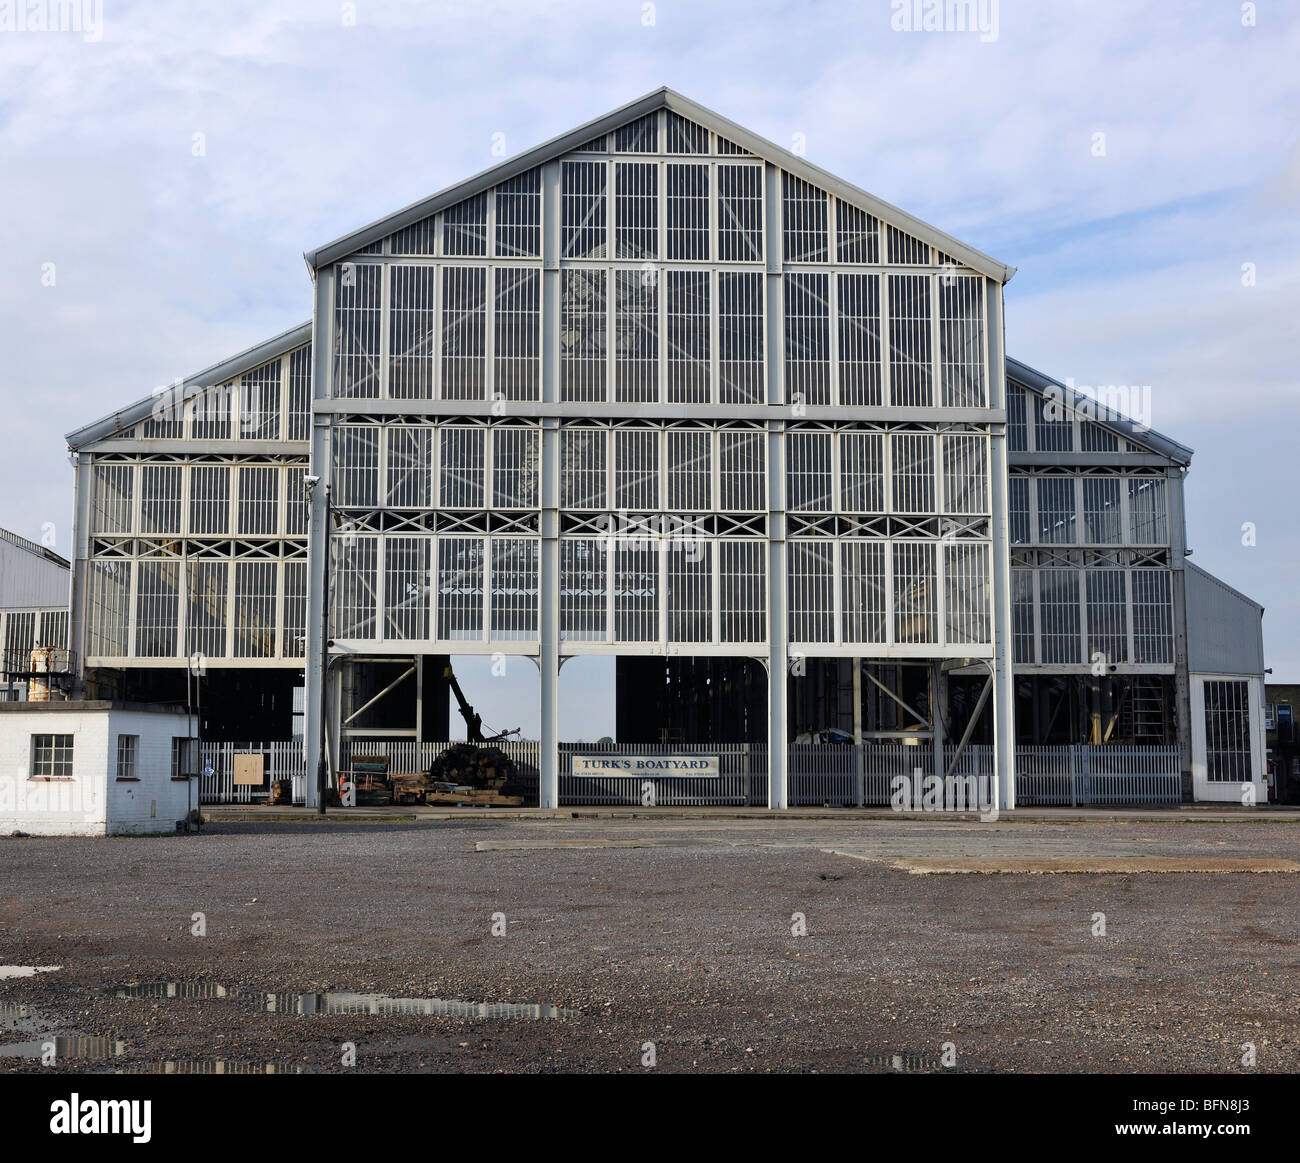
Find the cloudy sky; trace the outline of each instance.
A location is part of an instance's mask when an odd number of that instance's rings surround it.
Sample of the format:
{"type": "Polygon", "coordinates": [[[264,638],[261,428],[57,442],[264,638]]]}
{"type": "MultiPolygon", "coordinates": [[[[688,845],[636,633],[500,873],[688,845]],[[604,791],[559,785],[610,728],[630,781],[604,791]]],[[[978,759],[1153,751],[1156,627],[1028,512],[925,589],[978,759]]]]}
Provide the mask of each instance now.
{"type": "Polygon", "coordinates": [[[1085,385],[1151,385],[1152,425],[1197,450],[1188,482],[1189,541],[1196,561],[1266,606],[1266,650],[1276,680],[1300,681],[1296,453],[1300,413],[1300,83],[1300,11],[1291,0],[1146,2],[1139,0],[986,0],[987,33],[902,31],[890,0],[716,3],[705,0],[461,0],[430,2],[251,0],[173,3],[90,0],[85,32],[16,31],[15,9],[43,5],[0,0],[0,389],[5,419],[0,524],[37,540],[52,525],[57,550],[70,552],[71,475],[62,434],[307,318],[311,292],[301,253],[493,163],[496,134],[513,154],[665,83],[784,146],[803,141],[809,159],[1020,269],[1006,289],[1008,352],[1054,376],[1085,385]],[[1242,545],[1244,522],[1255,524],[1255,546],[1242,545]]]}

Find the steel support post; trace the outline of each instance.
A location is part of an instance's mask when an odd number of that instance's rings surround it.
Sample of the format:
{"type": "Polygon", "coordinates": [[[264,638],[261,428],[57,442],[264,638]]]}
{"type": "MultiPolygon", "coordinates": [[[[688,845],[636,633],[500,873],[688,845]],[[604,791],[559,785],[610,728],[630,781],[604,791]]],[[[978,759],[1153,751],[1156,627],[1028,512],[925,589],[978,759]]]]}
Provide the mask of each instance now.
{"type": "Polygon", "coordinates": [[[329,519],[325,488],[330,472],[330,413],[316,410],[316,403],[326,398],[330,386],[332,339],[332,299],[336,268],[332,266],[318,272],[316,277],[313,328],[313,408],[309,473],[321,480],[311,492],[309,517],[307,599],[305,627],[305,656],[304,746],[306,766],[305,797],[308,806],[319,808],[321,803],[318,781],[312,775],[326,742],[323,710],[326,675],[324,646],[326,562],[326,530],[329,519]]]}
{"type": "MultiPolygon", "coordinates": [[[[1012,618],[1010,583],[1009,502],[1008,469],[1005,424],[996,426],[990,437],[991,508],[992,512],[992,591],[994,746],[995,808],[1008,811],[1015,808],[1014,681],[1011,662],[1012,618]]],[[[987,284],[990,385],[990,405],[1000,410],[1006,407],[1005,344],[1001,285],[990,279],[987,284]]]]}

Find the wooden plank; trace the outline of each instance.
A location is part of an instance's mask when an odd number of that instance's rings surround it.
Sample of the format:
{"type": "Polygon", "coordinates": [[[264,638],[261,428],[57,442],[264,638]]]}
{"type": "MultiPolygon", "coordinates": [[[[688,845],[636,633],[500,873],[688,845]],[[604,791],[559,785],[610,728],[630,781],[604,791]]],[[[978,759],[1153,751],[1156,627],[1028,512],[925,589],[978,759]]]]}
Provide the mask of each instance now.
{"type": "Polygon", "coordinates": [[[264,755],[260,753],[241,753],[233,756],[233,783],[236,787],[243,786],[262,786],[264,778],[264,755]]]}

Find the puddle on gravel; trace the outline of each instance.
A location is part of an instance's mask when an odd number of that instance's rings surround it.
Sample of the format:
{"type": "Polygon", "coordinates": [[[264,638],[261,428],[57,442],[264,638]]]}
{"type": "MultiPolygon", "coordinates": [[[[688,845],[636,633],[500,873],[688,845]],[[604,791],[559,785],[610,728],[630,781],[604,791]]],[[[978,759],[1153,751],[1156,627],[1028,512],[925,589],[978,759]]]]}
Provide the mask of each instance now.
{"type": "Polygon", "coordinates": [[[279,1064],[272,1062],[245,1062],[215,1059],[217,1060],[172,1060],[123,1066],[115,1072],[119,1074],[248,1075],[301,1074],[308,1072],[299,1064],[279,1064]]]}
{"type": "Polygon", "coordinates": [[[52,1047],[53,1057],[48,1064],[55,1066],[66,1060],[101,1061],[125,1054],[125,1043],[111,1035],[107,1036],[52,1035],[48,1037],[26,1042],[0,1045],[0,1057],[15,1057],[27,1059],[47,1059],[52,1047]]]}
{"type": "Polygon", "coordinates": [[[58,965],[38,966],[0,965],[0,980],[4,980],[16,978],[31,977],[38,973],[46,973],[60,970],[63,967],[58,965]]]}
{"type": "Polygon", "coordinates": [[[299,1015],[393,1014],[446,1016],[471,1020],[547,1020],[581,1017],[580,1011],[546,1004],[520,1003],[477,1003],[456,999],[394,997],[386,994],[344,992],[304,993],[255,991],[208,982],[154,982],[111,987],[104,991],[119,998],[160,999],[168,1000],[229,998],[263,1012],[299,1015]]]}
{"type": "Polygon", "coordinates": [[[57,1023],[30,1007],[22,1004],[5,1003],[0,1005],[0,1030],[21,1033],[36,1033],[53,1028],[57,1023]]]}
{"type": "Polygon", "coordinates": [[[895,1073],[930,1073],[951,1072],[937,1056],[930,1056],[904,1053],[902,1054],[881,1054],[869,1055],[865,1060],[866,1065],[877,1070],[895,1073]]]}

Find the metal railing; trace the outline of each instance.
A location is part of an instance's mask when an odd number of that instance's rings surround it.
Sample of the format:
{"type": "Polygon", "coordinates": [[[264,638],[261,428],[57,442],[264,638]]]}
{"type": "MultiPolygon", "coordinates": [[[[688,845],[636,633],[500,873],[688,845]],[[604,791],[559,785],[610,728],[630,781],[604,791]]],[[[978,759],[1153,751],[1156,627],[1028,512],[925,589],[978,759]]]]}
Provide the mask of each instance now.
{"type": "MultiPolygon", "coordinates": [[[[565,806],[709,806],[766,807],[768,800],[767,747],[761,744],[630,746],[564,743],[560,744],[559,803],[565,806]],[[718,756],[718,771],[704,776],[573,774],[574,755],[644,756],[718,756]]],[[[1015,756],[1017,806],[1179,804],[1182,795],[1181,756],[1178,746],[1017,746],[1015,756]]],[[[861,745],[793,744],[788,747],[788,799],[791,806],[887,807],[900,791],[899,777],[913,783],[907,794],[916,797],[920,780],[934,775],[934,750],[929,744],[870,743],[861,745]]],[[[304,803],[308,771],[301,742],[201,744],[200,803],[245,804],[265,801],[274,780],[291,779],[293,803],[304,803]],[[264,754],[266,777],[261,787],[233,785],[234,755],[249,752],[264,754]]],[[[391,772],[424,772],[452,742],[373,742],[352,739],[341,746],[340,767],[347,771],[354,755],[387,755],[391,772]]],[[[985,797],[995,773],[992,747],[968,745],[944,787],[944,802],[949,805],[975,790],[985,797]]],[[[540,745],[535,741],[506,741],[475,746],[500,748],[516,765],[527,805],[538,803],[540,745]]],[[[956,747],[945,746],[944,773],[952,766],[956,747]]]]}
{"type": "MultiPolygon", "coordinates": [[[[918,777],[923,780],[934,775],[934,748],[927,740],[919,744],[896,743],[836,744],[792,744],[788,750],[788,798],[791,806],[849,806],[872,807],[889,806],[900,789],[899,778],[907,782],[905,803],[918,802],[925,789],[916,785],[918,777]]],[[[975,804],[992,796],[988,783],[973,787],[966,782],[973,776],[991,780],[994,774],[992,748],[968,745],[949,778],[947,774],[956,753],[955,744],[945,746],[943,799],[945,804],[975,804]]]]}
{"type": "Polygon", "coordinates": [[[1016,751],[1016,794],[1018,806],[1074,806],[1134,804],[1176,804],[1182,801],[1181,752],[1178,746],[1101,745],[1017,746],[1016,751]]]}
{"type": "Polygon", "coordinates": [[[70,675],[76,673],[76,654],[62,647],[11,647],[0,650],[0,675],[6,680],[34,675],[55,677],[70,675]],[[34,660],[33,655],[39,652],[45,656],[43,660],[34,660]]]}

